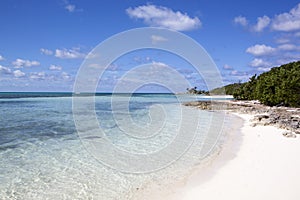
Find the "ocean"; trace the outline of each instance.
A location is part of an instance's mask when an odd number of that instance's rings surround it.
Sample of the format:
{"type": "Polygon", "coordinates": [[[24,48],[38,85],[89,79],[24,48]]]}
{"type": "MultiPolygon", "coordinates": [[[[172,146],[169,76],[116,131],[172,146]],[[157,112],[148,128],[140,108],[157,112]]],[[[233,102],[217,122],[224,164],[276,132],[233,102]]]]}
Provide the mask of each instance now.
{"type": "Polygon", "coordinates": [[[217,152],[226,138],[226,132],[234,130],[235,118],[222,112],[213,112],[182,106],[182,102],[202,100],[201,96],[165,94],[96,94],[94,109],[99,126],[99,130],[88,129],[89,123],[84,121],[85,113],[77,113],[77,122],[74,118],[74,104],[71,93],[0,93],[0,199],[108,199],[137,199],[142,195],[149,195],[153,189],[167,190],[174,182],[181,180],[206,158],[217,152]],[[78,123],[86,124],[82,128],[78,123]],[[97,135],[100,128],[102,135],[97,135]],[[109,141],[108,146],[102,142],[109,141]]]}

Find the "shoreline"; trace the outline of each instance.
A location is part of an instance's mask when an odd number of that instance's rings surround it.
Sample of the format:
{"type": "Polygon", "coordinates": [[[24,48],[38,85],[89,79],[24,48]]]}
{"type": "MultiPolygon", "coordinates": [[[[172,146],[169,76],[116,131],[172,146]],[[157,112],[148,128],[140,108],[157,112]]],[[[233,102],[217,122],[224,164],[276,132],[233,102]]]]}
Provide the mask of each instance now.
{"type": "MultiPolygon", "coordinates": [[[[223,148],[223,144],[227,141],[231,141],[232,134],[230,133],[234,133],[240,130],[243,125],[243,121],[240,117],[230,114],[226,112],[223,112],[225,116],[227,122],[222,123],[228,123],[234,121],[233,125],[229,126],[224,126],[222,129],[222,133],[218,141],[212,151],[206,156],[202,159],[196,162],[199,162],[191,167],[180,177],[168,177],[165,182],[161,182],[159,183],[150,181],[147,185],[141,185],[139,189],[135,193],[134,191],[133,199],[141,199],[146,200],[155,199],[159,200],[168,199],[175,191],[178,196],[178,191],[182,191],[181,190],[189,180],[189,177],[193,176],[199,172],[202,172],[204,168],[206,170],[219,156],[223,148]],[[229,134],[231,135],[229,139],[229,134]]],[[[202,183],[210,179],[214,174],[205,175],[205,178],[201,177],[202,183]]],[[[235,148],[239,148],[239,140],[238,144],[234,144],[235,148]]],[[[225,160],[224,163],[225,164],[227,160],[225,160]]],[[[196,109],[195,107],[191,109],[196,109]]]]}
{"type": "MultiPolygon", "coordinates": [[[[243,126],[240,128],[240,132],[234,133],[230,133],[224,142],[219,153],[204,166],[196,166],[194,171],[187,177],[185,177],[175,190],[173,189],[173,194],[167,194],[158,199],[175,200],[197,200],[202,198],[211,200],[214,199],[227,199],[236,200],[243,199],[247,200],[260,199],[286,199],[295,200],[300,198],[300,191],[297,189],[300,184],[300,157],[297,155],[300,151],[300,135],[296,134],[298,129],[291,129],[272,124],[258,118],[257,114],[265,113],[265,110],[256,111],[250,108],[251,113],[247,107],[247,111],[236,109],[225,111],[231,114],[239,117],[244,120],[243,126]]],[[[234,102],[233,104],[238,104],[241,102],[234,102]]],[[[264,107],[269,110],[269,107],[264,107]]]]}
{"type": "MultiPolygon", "coordinates": [[[[188,193],[191,189],[200,186],[213,179],[218,170],[223,168],[229,162],[236,157],[236,152],[240,149],[243,139],[241,130],[244,126],[246,120],[240,116],[230,112],[227,112],[226,115],[232,115],[237,118],[239,118],[234,121],[240,120],[235,128],[231,128],[235,131],[225,133],[225,141],[221,142],[219,148],[215,154],[204,159],[203,163],[201,163],[197,166],[195,166],[193,171],[191,172],[189,176],[185,178],[181,184],[183,187],[177,189],[172,195],[168,195],[161,198],[161,200],[185,200],[188,193]]],[[[210,199],[206,196],[198,196],[192,199],[198,200],[199,198],[210,199]]],[[[218,200],[222,198],[219,197],[218,200]]]]}
{"type": "Polygon", "coordinates": [[[266,106],[261,104],[257,101],[247,101],[225,100],[218,100],[216,101],[200,101],[188,102],[183,105],[189,106],[198,108],[204,110],[209,110],[216,111],[223,110],[239,114],[249,114],[254,116],[252,120],[256,122],[252,126],[261,125],[265,126],[270,125],[275,126],[279,128],[288,130],[294,134],[300,134],[300,108],[280,107],[274,107],[266,106]]]}

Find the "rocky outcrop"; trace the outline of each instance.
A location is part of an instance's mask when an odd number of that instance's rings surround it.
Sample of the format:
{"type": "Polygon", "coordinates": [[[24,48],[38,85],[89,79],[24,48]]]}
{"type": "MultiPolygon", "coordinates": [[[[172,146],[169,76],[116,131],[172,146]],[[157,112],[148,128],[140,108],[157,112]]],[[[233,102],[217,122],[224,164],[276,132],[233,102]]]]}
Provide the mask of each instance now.
{"type": "MultiPolygon", "coordinates": [[[[276,107],[271,107],[260,104],[258,101],[200,101],[196,102],[191,102],[183,104],[187,106],[193,106],[205,110],[227,110],[242,113],[250,114],[254,115],[253,122],[253,126],[260,125],[273,125],[280,128],[286,129],[293,132],[293,133],[300,134],[300,108],[276,107]]],[[[286,137],[291,136],[288,133],[286,137]]]]}
{"type": "Polygon", "coordinates": [[[288,131],[290,132],[285,132],[284,131],[283,136],[290,138],[296,138],[297,137],[295,133],[288,131]]]}

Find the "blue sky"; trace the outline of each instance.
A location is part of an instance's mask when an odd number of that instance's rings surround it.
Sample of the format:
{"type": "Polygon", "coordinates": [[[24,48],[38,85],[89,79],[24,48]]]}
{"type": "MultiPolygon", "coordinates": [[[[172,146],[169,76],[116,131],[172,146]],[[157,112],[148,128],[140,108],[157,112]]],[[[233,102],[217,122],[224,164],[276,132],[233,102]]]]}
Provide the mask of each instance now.
{"type": "MultiPolygon", "coordinates": [[[[100,1],[94,0],[2,0],[0,4],[0,21],[1,25],[0,38],[0,91],[72,91],[76,74],[86,55],[98,44],[109,37],[120,32],[135,28],[146,27],[160,27],[173,29],[183,33],[192,38],[204,47],[216,64],[222,76],[224,84],[247,80],[252,75],[261,73],[268,70],[272,67],[300,59],[300,2],[291,0],[287,1],[256,0],[250,1],[192,0],[185,1],[175,0],[169,1],[105,0],[100,1]]],[[[118,59],[112,65],[107,73],[107,77],[103,79],[100,91],[111,91],[116,82],[124,72],[124,68],[129,69],[139,64],[151,63],[158,66],[170,66],[179,71],[189,80],[191,84],[205,89],[205,86],[189,64],[173,55],[155,50],[145,50],[131,53],[118,59]]]]}

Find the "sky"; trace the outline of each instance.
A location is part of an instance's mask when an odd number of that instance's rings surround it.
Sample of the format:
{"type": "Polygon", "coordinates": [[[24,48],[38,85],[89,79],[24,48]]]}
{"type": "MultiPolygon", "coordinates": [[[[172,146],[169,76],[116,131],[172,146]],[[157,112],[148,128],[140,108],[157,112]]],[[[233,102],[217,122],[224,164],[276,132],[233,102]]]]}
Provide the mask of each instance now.
{"type": "MultiPolygon", "coordinates": [[[[270,70],[270,68],[294,61],[300,60],[300,2],[292,0],[285,1],[257,0],[248,1],[220,0],[154,0],[150,1],[132,0],[25,0],[1,0],[0,5],[0,91],[73,91],[73,86],[79,69],[89,52],[102,42],[114,35],[131,29],[147,27],[155,27],[171,29],[186,35],[194,40],[202,46],[214,61],[221,75],[224,84],[247,81],[251,76],[270,70]]],[[[121,77],[132,68],[142,64],[152,64],[157,71],[162,67],[171,67],[179,72],[189,81],[191,86],[196,86],[201,89],[206,89],[205,83],[188,62],[173,54],[155,49],[144,49],[123,55],[116,59],[105,72],[99,83],[98,92],[110,92],[121,77]]],[[[144,87],[145,90],[161,91],[161,87],[144,87]]]]}

